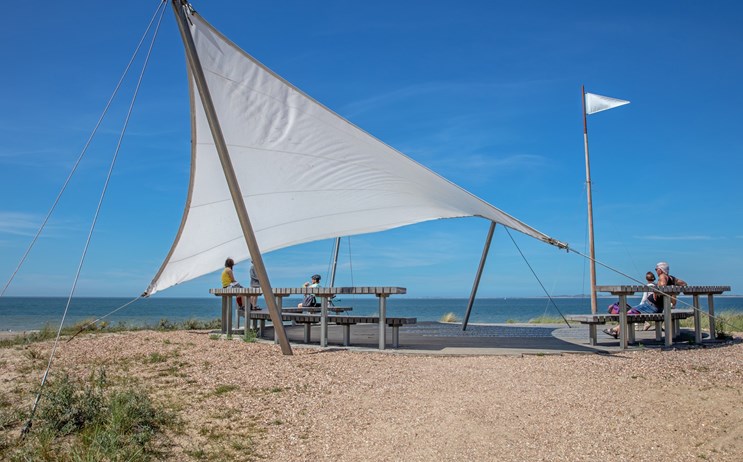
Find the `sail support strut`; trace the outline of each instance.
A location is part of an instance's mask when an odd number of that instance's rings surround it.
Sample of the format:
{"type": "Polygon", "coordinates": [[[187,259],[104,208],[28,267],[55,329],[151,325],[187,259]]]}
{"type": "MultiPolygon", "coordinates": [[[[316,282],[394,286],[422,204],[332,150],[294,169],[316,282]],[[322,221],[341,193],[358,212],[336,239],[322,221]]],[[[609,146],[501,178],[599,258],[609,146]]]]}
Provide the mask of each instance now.
{"type": "Polygon", "coordinates": [[[190,32],[188,19],[181,0],[173,0],[172,4],[184,44],[190,69],[195,82],[208,120],[209,126],[224,173],[230,193],[256,273],[260,282],[261,287],[282,352],[286,355],[292,355],[292,350],[285,332],[279,311],[257,241],[243,198],[227,147],[211,97],[192,36],[190,32]]]}
{"type": "Polygon", "coordinates": [[[495,221],[491,223],[486,239],[478,269],[473,285],[465,315],[462,326],[462,330],[465,331],[467,327],[471,311],[478,289],[484,267],[489,250],[496,225],[495,221]]]}

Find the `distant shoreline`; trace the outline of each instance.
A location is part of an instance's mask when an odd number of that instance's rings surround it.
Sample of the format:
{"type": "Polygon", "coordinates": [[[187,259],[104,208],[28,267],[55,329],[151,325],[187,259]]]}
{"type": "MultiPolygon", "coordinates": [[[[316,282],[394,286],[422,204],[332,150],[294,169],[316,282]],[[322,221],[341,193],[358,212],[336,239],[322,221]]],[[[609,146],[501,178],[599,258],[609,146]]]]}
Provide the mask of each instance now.
{"type": "MultiPolygon", "coordinates": [[[[590,295],[554,295],[550,296],[499,296],[477,297],[477,300],[527,299],[586,299],[590,298],[590,295]]],[[[468,297],[462,296],[411,296],[405,298],[416,300],[468,300],[468,297]]],[[[69,295],[45,295],[41,296],[33,295],[7,295],[2,298],[23,298],[38,299],[67,298],[69,295]]],[[[173,297],[165,296],[151,297],[152,300],[163,299],[175,300],[182,299],[193,299],[214,300],[215,296],[179,296],[173,297]]],[[[131,296],[96,296],[77,296],[72,299],[131,299],[131,296]]],[[[722,294],[720,295],[715,295],[715,298],[743,298],[743,294],[722,294]]],[[[598,298],[603,299],[616,298],[615,296],[600,294],[598,298]]],[[[678,298],[691,298],[691,296],[682,295],[678,298]]],[[[638,293],[637,297],[642,296],[638,293]]]]}

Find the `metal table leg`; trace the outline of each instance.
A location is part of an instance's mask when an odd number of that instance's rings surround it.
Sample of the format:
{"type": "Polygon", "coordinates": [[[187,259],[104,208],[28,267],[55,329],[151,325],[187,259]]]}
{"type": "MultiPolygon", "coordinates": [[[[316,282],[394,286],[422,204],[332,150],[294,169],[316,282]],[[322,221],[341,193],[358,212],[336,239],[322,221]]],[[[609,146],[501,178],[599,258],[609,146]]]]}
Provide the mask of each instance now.
{"type": "Polygon", "coordinates": [[[384,350],[386,346],[386,295],[379,295],[379,349],[384,350]]]}
{"type": "Polygon", "coordinates": [[[626,301],[626,295],[620,293],[619,297],[620,313],[620,349],[626,349],[627,347],[628,330],[626,301]]]}
{"type": "Polygon", "coordinates": [[[665,346],[669,348],[672,344],[673,338],[673,326],[671,310],[671,305],[670,301],[669,296],[664,295],[663,298],[664,325],[665,329],[665,346]]]}
{"type": "Polygon", "coordinates": [[[327,297],[321,297],[321,336],[320,343],[321,347],[327,347],[327,341],[328,329],[327,324],[328,318],[327,320],[328,308],[328,301],[327,297]]]}
{"type": "Polygon", "coordinates": [[[714,307],[713,294],[708,294],[708,302],[709,322],[710,338],[714,341],[716,338],[716,330],[714,312],[714,307]]]}

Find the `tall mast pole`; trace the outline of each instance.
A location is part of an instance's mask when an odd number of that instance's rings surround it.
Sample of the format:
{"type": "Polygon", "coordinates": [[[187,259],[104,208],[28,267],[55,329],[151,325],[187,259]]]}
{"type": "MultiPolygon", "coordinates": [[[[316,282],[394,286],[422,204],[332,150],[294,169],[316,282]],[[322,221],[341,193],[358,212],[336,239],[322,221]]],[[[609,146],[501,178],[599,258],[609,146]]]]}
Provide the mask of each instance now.
{"type": "Polygon", "coordinates": [[[206,81],[200,61],[196,51],[194,41],[189,29],[188,19],[184,10],[188,5],[182,0],[172,0],[172,5],[186,51],[189,67],[194,78],[202,102],[231,196],[253,264],[263,292],[274,328],[275,333],[284,355],[292,355],[292,350],[285,333],[279,310],[272,289],[252,225],[250,221],[239,185],[206,81]]]}
{"type": "Polygon", "coordinates": [[[587,196],[589,245],[590,265],[591,304],[592,314],[597,314],[596,276],[595,256],[594,235],[592,201],[592,187],[590,171],[589,149],[588,145],[587,124],[585,94],[585,89],[582,85],[582,100],[583,114],[584,136],[585,155],[587,196]]]}

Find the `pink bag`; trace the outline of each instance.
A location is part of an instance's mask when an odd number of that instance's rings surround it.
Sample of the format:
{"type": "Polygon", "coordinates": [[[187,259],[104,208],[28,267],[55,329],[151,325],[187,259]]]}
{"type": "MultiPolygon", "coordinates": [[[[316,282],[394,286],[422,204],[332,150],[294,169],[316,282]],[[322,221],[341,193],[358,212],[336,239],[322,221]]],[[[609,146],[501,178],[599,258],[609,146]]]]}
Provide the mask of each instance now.
{"type": "MultiPolygon", "coordinates": [[[[620,312],[620,307],[618,303],[613,303],[613,304],[609,306],[607,310],[609,314],[619,314],[620,312]]],[[[627,305],[628,314],[641,314],[641,312],[627,304],[626,307],[627,305]]]]}

